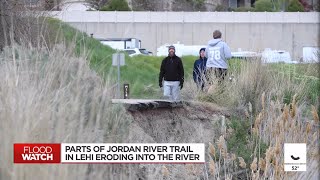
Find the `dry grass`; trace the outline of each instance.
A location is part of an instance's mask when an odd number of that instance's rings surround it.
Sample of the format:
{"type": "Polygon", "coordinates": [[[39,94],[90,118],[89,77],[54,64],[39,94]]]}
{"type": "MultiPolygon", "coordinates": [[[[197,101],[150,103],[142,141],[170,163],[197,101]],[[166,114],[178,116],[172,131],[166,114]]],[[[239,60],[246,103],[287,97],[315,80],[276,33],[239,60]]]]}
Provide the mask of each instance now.
{"type": "Polygon", "coordinates": [[[2,148],[0,149],[1,159],[0,179],[42,179],[44,176],[47,179],[56,179],[55,175],[59,175],[59,179],[92,179],[92,177],[112,179],[113,176],[112,171],[116,171],[121,166],[75,165],[33,165],[13,164],[13,143],[23,142],[34,143],[91,142],[119,142],[126,133],[130,118],[124,113],[124,109],[120,107],[111,106],[110,102],[113,92],[108,87],[108,83],[103,82],[99,76],[89,68],[87,61],[84,57],[75,58],[68,52],[64,46],[57,46],[51,52],[32,49],[27,49],[23,47],[15,47],[6,49],[0,56],[0,107],[0,137],[2,137],[2,148]]]}
{"type": "MultiPolygon", "coordinates": [[[[317,110],[319,106],[318,96],[310,100],[307,94],[307,88],[309,79],[302,78],[298,80],[293,76],[283,71],[275,71],[273,66],[263,64],[258,60],[242,62],[239,68],[233,68],[229,69],[229,75],[223,83],[219,83],[218,80],[213,78],[213,84],[207,88],[207,93],[198,95],[201,100],[213,102],[220,105],[233,108],[240,107],[244,107],[244,115],[252,125],[250,143],[253,147],[254,151],[250,152],[252,157],[248,167],[247,162],[242,157],[238,157],[239,163],[236,164],[230,163],[228,152],[223,146],[224,139],[222,135],[217,142],[217,146],[221,153],[216,157],[218,160],[214,178],[227,178],[227,175],[236,175],[242,168],[246,168],[250,169],[251,173],[242,172],[241,177],[252,179],[263,179],[267,178],[276,179],[316,179],[318,174],[319,163],[319,140],[318,136],[319,130],[319,118],[317,110]],[[301,173],[288,173],[284,172],[283,155],[283,143],[307,143],[307,149],[311,149],[314,151],[308,151],[308,164],[307,172],[301,173]],[[264,142],[270,146],[265,153],[260,152],[260,147],[264,142]],[[234,78],[229,80],[232,75],[234,78]],[[316,103],[311,105],[312,101],[316,103]]],[[[313,64],[312,66],[319,66],[319,64],[313,64]]],[[[208,160],[209,167],[212,162],[208,160]]],[[[234,131],[229,131],[229,136],[234,131]]],[[[313,75],[317,78],[317,74],[313,75]]],[[[209,147],[212,147],[210,143],[209,147]]]]}
{"type": "MultiPolygon", "coordinates": [[[[266,109],[263,109],[259,114],[260,121],[254,124],[258,132],[259,142],[266,142],[270,145],[265,155],[259,152],[255,152],[259,157],[259,163],[260,165],[258,169],[262,174],[260,178],[285,179],[316,179],[318,175],[319,161],[319,139],[316,137],[319,132],[319,123],[317,119],[317,112],[313,109],[311,114],[311,110],[307,111],[309,114],[305,115],[304,112],[311,106],[306,106],[300,102],[298,103],[296,99],[296,95],[294,95],[290,105],[283,108],[283,103],[275,102],[269,99],[269,101],[264,101],[261,103],[266,103],[266,109]],[[283,144],[286,143],[307,143],[307,172],[294,172],[288,173],[284,172],[284,153],[283,144]],[[314,118],[316,119],[312,119],[312,114],[314,118]]],[[[256,166],[251,165],[251,169],[257,169],[256,166]]],[[[256,157],[252,164],[256,164],[256,157]]]]}
{"type": "Polygon", "coordinates": [[[319,122],[318,115],[314,107],[307,106],[303,103],[296,100],[296,95],[294,95],[290,105],[285,106],[278,101],[274,101],[263,94],[266,97],[261,97],[261,107],[263,107],[256,117],[251,132],[255,132],[252,138],[247,140],[253,141],[254,149],[251,153],[252,157],[249,167],[242,157],[238,157],[227,149],[225,145],[226,141],[223,136],[216,138],[216,144],[208,143],[207,153],[211,156],[207,159],[208,179],[227,179],[231,177],[239,177],[247,179],[307,179],[317,179],[320,159],[319,150],[319,122]],[[284,172],[284,143],[307,143],[307,172],[284,172]],[[267,143],[269,146],[265,153],[260,152],[259,150],[262,143],[267,143]],[[218,147],[219,152],[216,154],[214,146],[218,147]]]}
{"type": "MultiPolygon", "coordinates": [[[[298,99],[314,103],[318,100],[312,99],[311,101],[308,93],[311,91],[316,91],[317,86],[312,89],[306,89],[311,85],[307,83],[316,81],[318,75],[315,73],[313,79],[303,78],[297,78],[296,70],[288,68],[286,69],[282,69],[275,67],[278,65],[262,64],[260,59],[254,59],[249,61],[233,62],[228,71],[228,75],[221,84],[215,77],[212,77],[213,81],[211,86],[206,86],[207,93],[199,96],[200,100],[212,102],[216,103],[224,107],[246,107],[250,102],[251,106],[249,110],[254,114],[260,110],[266,108],[259,102],[266,100],[267,97],[286,103],[290,102],[294,94],[298,95],[298,99]],[[289,74],[288,70],[294,71],[289,74]]],[[[319,64],[310,64],[309,66],[319,67],[319,64]]],[[[313,68],[306,68],[313,72],[313,68]]],[[[309,72],[302,72],[307,74],[309,72]]],[[[278,66],[282,68],[282,65],[278,66]]]]}
{"type": "Polygon", "coordinates": [[[187,79],[184,83],[184,87],[181,91],[181,96],[183,100],[195,100],[197,99],[199,95],[203,94],[203,93],[200,88],[199,89],[195,83],[194,83],[193,79],[187,79]]]}

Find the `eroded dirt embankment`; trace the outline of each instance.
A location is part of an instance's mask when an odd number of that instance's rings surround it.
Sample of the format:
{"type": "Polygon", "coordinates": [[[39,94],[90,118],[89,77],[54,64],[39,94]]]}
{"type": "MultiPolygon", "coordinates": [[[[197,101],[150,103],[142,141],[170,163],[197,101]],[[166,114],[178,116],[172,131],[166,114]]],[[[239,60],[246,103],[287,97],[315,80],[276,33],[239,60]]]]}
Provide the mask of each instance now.
{"type": "Polygon", "coordinates": [[[131,112],[133,119],[130,129],[128,142],[147,143],[204,143],[213,142],[215,138],[219,138],[221,130],[221,123],[223,123],[223,119],[230,117],[231,112],[225,109],[220,108],[213,104],[203,103],[189,103],[183,107],[169,108],[161,108],[139,111],[135,111],[131,112]]]}
{"type": "MultiPolygon", "coordinates": [[[[240,111],[224,109],[210,103],[198,103],[194,102],[185,104],[183,107],[167,108],[161,108],[130,112],[133,119],[129,129],[129,135],[126,142],[135,143],[205,143],[206,149],[209,142],[216,143],[223,130],[222,127],[230,116],[238,114],[241,115],[240,111]]],[[[166,164],[165,166],[169,173],[170,174],[168,179],[196,179],[200,177],[204,178],[206,169],[207,169],[205,164],[194,165],[176,164],[166,164]]],[[[163,165],[157,164],[141,164],[139,165],[131,166],[131,172],[137,172],[132,176],[137,179],[163,179],[163,165]]]]}

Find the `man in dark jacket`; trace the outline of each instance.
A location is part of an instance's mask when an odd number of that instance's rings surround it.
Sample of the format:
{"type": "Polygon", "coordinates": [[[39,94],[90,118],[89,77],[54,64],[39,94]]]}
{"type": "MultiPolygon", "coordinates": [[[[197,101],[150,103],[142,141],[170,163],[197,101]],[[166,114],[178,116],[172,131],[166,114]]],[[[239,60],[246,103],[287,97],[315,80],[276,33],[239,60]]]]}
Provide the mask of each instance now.
{"type": "Polygon", "coordinates": [[[197,85],[199,89],[201,86],[201,90],[203,90],[205,82],[206,68],[207,58],[205,56],[205,48],[201,48],[199,52],[200,58],[194,62],[193,75],[193,76],[194,81],[197,85]]]}
{"type": "Polygon", "coordinates": [[[180,91],[183,87],[184,79],[184,70],[182,61],[175,53],[175,47],[173,46],[169,46],[169,55],[165,58],[163,59],[160,70],[159,79],[159,84],[160,88],[165,87],[163,88],[164,92],[164,96],[169,98],[171,100],[176,101],[180,100],[180,91]]]}

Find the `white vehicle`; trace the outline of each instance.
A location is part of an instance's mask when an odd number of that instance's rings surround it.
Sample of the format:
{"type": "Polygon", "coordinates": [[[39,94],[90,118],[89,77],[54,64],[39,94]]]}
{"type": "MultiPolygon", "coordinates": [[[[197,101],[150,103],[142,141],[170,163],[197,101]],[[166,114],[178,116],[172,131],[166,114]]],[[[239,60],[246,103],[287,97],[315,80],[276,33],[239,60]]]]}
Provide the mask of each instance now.
{"type": "Polygon", "coordinates": [[[151,55],[153,54],[145,49],[139,48],[133,48],[131,49],[124,49],[124,53],[125,52],[131,57],[138,55],[148,55],[146,56],[151,55]]]}

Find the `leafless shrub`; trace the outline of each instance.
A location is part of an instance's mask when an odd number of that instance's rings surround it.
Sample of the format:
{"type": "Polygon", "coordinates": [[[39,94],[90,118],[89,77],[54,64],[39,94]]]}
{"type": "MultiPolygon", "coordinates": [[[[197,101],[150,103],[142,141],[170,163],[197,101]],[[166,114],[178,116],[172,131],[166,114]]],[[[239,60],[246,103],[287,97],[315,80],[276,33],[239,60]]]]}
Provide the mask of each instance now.
{"type": "Polygon", "coordinates": [[[0,31],[0,51],[6,46],[12,45],[16,43],[21,45],[23,43],[27,46],[41,47],[45,43],[45,36],[44,32],[46,32],[45,18],[44,18],[47,14],[44,10],[53,10],[60,6],[60,0],[50,0],[28,1],[22,1],[0,0],[0,22],[1,26],[0,31]]]}
{"type": "MultiPolygon", "coordinates": [[[[105,178],[110,179],[115,178],[113,173],[119,171],[121,166],[77,165],[79,166],[65,165],[14,165],[12,161],[13,153],[13,143],[23,142],[34,143],[46,142],[47,143],[54,143],[70,142],[74,143],[87,142],[119,142],[126,134],[128,125],[130,118],[125,113],[123,108],[118,106],[112,106],[110,100],[114,94],[109,87],[108,82],[104,82],[95,72],[90,69],[88,63],[84,57],[73,57],[71,52],[66,52],[64,45],[56,46],[52,51],[25,48],[14,44],[13,48],[6,48],[0,55],[0,102],[0,134],[3,144],[0,152],[3,162],[0,171],[0,179],[40,179],[44,177],[47,179],[56,179],[55,175],[59,175],[59,179],[93,179],[91,178],[101,179],[105,178]]],[[[125,173],[120,173],[117,177],[125,176],[125,173]]],[[[125,172],[127,167],[123,167],[125,172]]]]}

